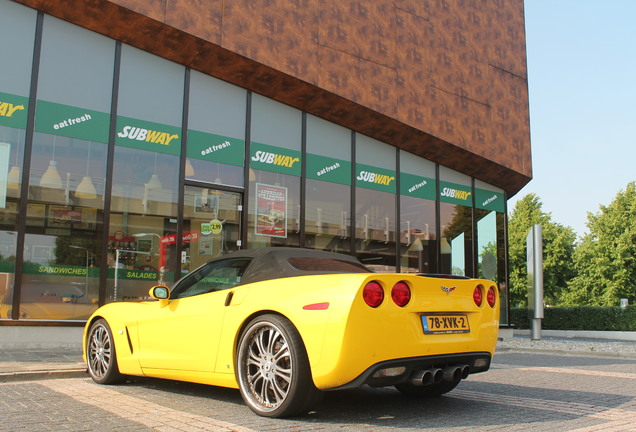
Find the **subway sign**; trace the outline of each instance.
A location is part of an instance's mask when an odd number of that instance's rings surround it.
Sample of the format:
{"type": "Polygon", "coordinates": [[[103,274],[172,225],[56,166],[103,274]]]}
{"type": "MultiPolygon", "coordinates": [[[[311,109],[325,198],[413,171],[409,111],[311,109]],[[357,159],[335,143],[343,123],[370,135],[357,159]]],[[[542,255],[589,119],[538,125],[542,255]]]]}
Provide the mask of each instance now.
{"type": "Polygon", "coordinates": [[[435,179],[415,175],[406,173],[400,173],[400,191],[401,195],[409,196],[419,198],[432,200],[436,200],[436,183],[435,179]]]}
{"type": "Polygon", "coordinates": [[[351,186],[351,162],[343,160],[312,154],[307,154],[307,162],[306,175],[308,179],[318,180],[351,186]]]}
{"type": "Polygon", "coordinates": [[[97,142],[108,143],[110,122],[110,114],[82,108],[40,100],[38,100],[36,105],[37,111],[35,126],[35,130],[39,132],[97,142]]]}
{"type": "Polygon", "coordinates": [[[356,186],[364,188],[393,193],[396,193],[396,172],[392,170],[361,164],[356,164],[356,186]]]}
{"type": "Polygon", "coordinates": [[[301,176],[301,152],[285,148],[277,147],[255,142],[252,141],[250,151],[250,168],[290,175],[297,176],[301,176]]]}
{"type": "Polygon", "coordinates": [[[117,131],[115,141],[117,145],[131,148],[175,155],[179,155],[181,150],[181,128],[127,117],[118,116],[117,121],[117,131]]]}
{"type": "Polygon", "coordinates": [[[440,181],[439,192],[439,201],[448,203],[471,207],[473,202],[472,189],[471,187],[454,183],[440,181]]]}
{"type": "Polygon", "coordinates": [[[22,129],[26,129],[29,98],[1,92],[0,93],[0,125],[5,126],[22,129]]]}
{"type": "Polygon", "coordinates": [[[494,211],[498,212],[503,213],[505,208],[504,194],[501,192],[492,191],[481,189],[476,188],[475,193],[475,207],[480,209],[494,211]]]}
{"type": "Polygon", "coordinates": [[[244,140],[192,130],[188,130],[187,157],[190,158],[243,167],[244,162],[245,144],[244,140]]]}

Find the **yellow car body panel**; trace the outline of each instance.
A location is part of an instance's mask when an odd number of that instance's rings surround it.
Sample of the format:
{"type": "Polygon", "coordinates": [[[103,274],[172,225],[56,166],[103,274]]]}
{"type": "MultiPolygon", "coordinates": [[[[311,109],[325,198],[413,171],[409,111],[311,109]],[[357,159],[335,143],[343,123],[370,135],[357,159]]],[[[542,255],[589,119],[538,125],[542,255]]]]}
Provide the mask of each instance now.
{"type": "MultiPolygon", "coordinates": [[[[494,282],[471,279],[443,279],[401,274],[358,273],[300,276],[258,282],[178,300],[131,303],[112,303],[97,310],[87,322],[86,333],[96,318],[103,317],[111,326],[120,372],[127,375],[143,375],[237,388],[235,364],[237,346],[243,326],[254,316],[264,313],[275,313],[287,318],[298,330],[307,352],[313,380],[318,389],[325,390],[347,385],[373,366],[390,360],[468,353],[494,353],[498,333],[499,297],[497,292],[495,307],[488,306],[485,293],[494,282]],[[466,314],[471,330],[467,333],[439,334],[424,334],[421,316],[432,314],[449,315],[466,314]],[[365,284],[373,279],[384,287],[385,299],[378,308],[370,308],[362,299],[362,290],[365,284]],[[404,307],[399,307],[391,299],[391,288],[397,281],[405,281],[412,290],[412,300],[404,307]],[[476,286],[483,286],[483,305],[475,306],[472,294],[476,286]],[[444,291],[442,287],[453,287],[444,291]]],[[[83,352],[86,357],[86,337],[83,352]]]]}

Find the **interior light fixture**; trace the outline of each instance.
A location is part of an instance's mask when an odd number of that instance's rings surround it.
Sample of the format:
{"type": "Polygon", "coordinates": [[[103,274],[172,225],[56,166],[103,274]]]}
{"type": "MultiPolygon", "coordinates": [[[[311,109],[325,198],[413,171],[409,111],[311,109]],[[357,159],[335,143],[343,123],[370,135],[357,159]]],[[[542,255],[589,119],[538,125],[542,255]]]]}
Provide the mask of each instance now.
{"type": "Polygon", "coordinates": [[[53,147],[52,158],[47,169],[42,176],[39,183],[39,187],[60,189],[62,188],[62,182],[61,178],[57,169],[57,163],[55,160],[55,150],[56,144],[54,135],[53,140],[53,147]]]}
{"type": "Polygon", "coordinates": [[[61,178],[57,169],[57,164],[55,160],[51,160],[49,165],[47,169],[41,178],[39,184],[40,187],[60,189],[62,188],[62,183],[61,178]]]}
{"type": "Polygon", "coordinates": [[[19,189],[20,183],[21,171],[19,166],[15,165],[11,167],[11,168],[8,174],[7,181],[7,188],[10,190],[16,191],[19,189]]]}
{"type": "Polygon", "coordinates": [[[86,174],[78,185],[75,192],[75,197],[82,199],[94,199],[98,196],[95,188],[89,175],[90,153],[90,148],[91,144],[89,140],[88,144],[87,167],[86,174]]]}
{"type": "Polygon", "coordinates": [[[158,153],[155,153],[155,163],[154,172],[151,176],[149,180],[146,184],[146,186],[148,190],[155,189],[161,189],[162,185],[159,178],[157,174],[157,163],[158,153]]]}
{"type": "MultiPolygon", "coordinates": [[[[7,190],[17,191],[19,189],[21,182],[21,170],[18,164],[18,150],[17,145],[15,153],[16,155],[15,160],[15,164],[11,168],[7,176],[7,190]]],[[[11,144],[2,142],[0,145],[8,145],[11,149],[11,144]]]]}
{"type": "Polygon", "coordinates": [[[194,168],[189,158],[186,158],[185,169],[185,176],[188,177],[194,177],[195,173],[194,168]]]}
{"type": "Polygon", "coordinates": [[[451,247],[446,237],[442,237],[440,244],[440,249],[441,254],[446,254],[444,255],[451,254],[451,251],[452,253],[451,247]]]}

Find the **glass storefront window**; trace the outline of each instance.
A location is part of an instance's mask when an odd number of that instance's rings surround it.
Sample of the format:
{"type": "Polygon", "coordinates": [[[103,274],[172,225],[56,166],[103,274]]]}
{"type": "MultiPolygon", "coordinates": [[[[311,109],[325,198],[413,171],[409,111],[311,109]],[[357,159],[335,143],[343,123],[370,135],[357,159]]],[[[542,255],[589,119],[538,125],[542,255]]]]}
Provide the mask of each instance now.
{"type": "Polygon", "coordinates": [[[192,70],[191,74],[188,119],[188,138],[185,177],[189,180],[239,187],[243,187],[243,167],[244,163],[246,107],[247,94],[246,90],[192,70]]]}
{"type": "Polygon", "coordinates": [[[495,281],[498,285],[502,303],[500,322],[508,325],[508,292],[506,283],[507,271],[505,266],[506,260],[505,237],[505,196],[502,190],[475,179],[475,209],[477,252],[478,277],[495,281]]]}
{"type": "Polygon", "coordinates": [[[300,246],[301,211],[300,192],[302,123],[302,113],[298,110],[253,93],[252,98],[252,113],[249,180],[250,196],[249,200],[248,247],[253,248],[268,246],[300,246]]]}
{"type": "Polygon", "coordinates": [[[106,144],[35,132],[29,184],[28,216],[25,241],[20,314],[20,319],[56,319],[77,320],[86,319],[97,306],[99,295],[99,268],[101,261],[101,248],[105,170],[106,144]],[[82,180],[89,172],[90,190],[82,188],[82,180]]]}
{"type": "Polygon", "coordinates": [[[344,253],[351,253],[351,178],[352,174],[351,153],[351,131],[311,115],[307,115],[307,157],[305,201],[305,247],[344,253]]]}
{"type": "Polygon", "coordinates": [[[25,132],[24,130],[0,126],[0,175],[6,175],[6,181],[4,189],[0,191],[0,319],[11,318],[17,241],[18,206],[20,194],[25,132]]]}
{"type": "Polygon", "coordinates": [[[420,272],[435,273],[437,266],[435,201],[428,200],[406,196],[400,196],[401,214],[401,225],[400,240],[401,252],[400,271],[407,273],[416,273],[420,272]]]}
{"type": "Polygon", "coordinates": [[[44,16],[42,46],[38,79],[38,99],[35,104],[36,114],[35,131],[32,144],[23,267],[19,317],[25,319],[84,320],[97,308],[99,296],[99,268],[101,264],[101,248],[106,159],[115,43],[109,39],[50,16],[44,16]],[[59,46],[73,46],[73,50],[59,50],[59,46]]]}
{"type": "Polygon", "coordinates": [[[181,150],[181,126],[183,109],[184,67],[124,44],[122,48],[112,187],[110,225],[108,229],[108,277],[106,291],[106,301],[138,301],[148,299],[148,290],[152,285],[170,283],[180,274],[180,264],[176,255],[177,207],[179,192],[179,161],[181,150]]]}
{"type": "Polygon", "coordinates": [[[170,240],[177,232],[178,156],[121,147],[116,147],[115,155],[110,223],[108,241],[108,280],[107,301],[142,300],[147,298],[148,289],[154,284],[171,282],[175,280],[176,252],[176,243],[170,240]]]}
{"type": "Polygon", "coordinates": [[[440,203],[440,225],[441,229],[440,242],[440,273],[474,277],[472,249],[473,234],[472,225],[472,180],[467,176],[444,167],[440,167],[439,195],[440,203]]]}
{"type": "Polygon", "coordinates": [[[308,179],[306,183],[306,192],[305,247],[343,253],[350,253],[350,186],[340,184],[308,179]]]}
{"type": "MultiPolygon", "coordinates": [[[[0,319],[11,319],[18,234],[18,211],[22,182],[25,135],[29,105],[29,96],[37,11],[14,2],[0,2],[0,26],[5,34],[11,35],[11,42],[0,44],[0,57],[2,61],[2,69],[0,83],[0,319]]],[[[27,222],[30,215],[27,211],[27,222]]]]}
{"type": "Polygon", "coordinates": [[[376,271],[387,272],[392,272],[396,270],[396,205],[396,153],[395,148],[365,136],[356,134],[356,162],[355,166],[356,186],[356,246],[355,255],[367,266],[376,271]]]}
{"type": "Polygon", "coordinates": [[[381,192],[363,188],[356,188],[356,255],[364,265],[378,272],[395,272],[396,262],[395,243],[396,239],[395,224],[395,195],[387,192],[381,192]]]}
{"type": "Polygon", "coordinates": [[[400,271],[412,273],[421,272],[433,273],[437,271],[437,242],[436,207],[435,203],[436,195],[436,168],[434,163],[400,150],[400,271]]]}

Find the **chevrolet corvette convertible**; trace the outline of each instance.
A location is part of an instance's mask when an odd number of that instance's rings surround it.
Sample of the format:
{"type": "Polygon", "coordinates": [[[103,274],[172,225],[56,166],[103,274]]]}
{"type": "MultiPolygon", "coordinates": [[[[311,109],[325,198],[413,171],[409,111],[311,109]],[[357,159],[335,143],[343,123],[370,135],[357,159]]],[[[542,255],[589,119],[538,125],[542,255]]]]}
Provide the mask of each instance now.
{"type": "Polygon", "coordinates": [[[88,320],[84,331],[83,352],[90,376],[96,383],[111,384],[123,381],[128,376],[144,376],[186,381],[238,389],[247,405],[257,414],[270,417],[285,417],[303,414],[314,408],[323,392],[364,386],[393,386],[405,395],[419,397],[437,396],[450,391],[471,374],[488,371],[498,336],[499,293],[492,281],[437,275],[385,273],[373,273],[352,256],[297,248],[262,248],[231,253],[209,262],[186,275],[170,287],[160,285],[150,288],[151,301],[110,303],[98,309],[88,320]]]}

